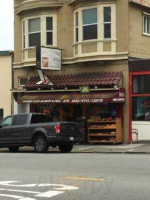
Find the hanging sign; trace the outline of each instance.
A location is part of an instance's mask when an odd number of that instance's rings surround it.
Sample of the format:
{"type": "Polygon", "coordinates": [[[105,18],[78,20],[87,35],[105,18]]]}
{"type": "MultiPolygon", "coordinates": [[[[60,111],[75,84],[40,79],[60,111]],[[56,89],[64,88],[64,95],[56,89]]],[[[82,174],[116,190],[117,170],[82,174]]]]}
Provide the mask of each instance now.
{"type": "Polygon", "coordinates": [[[61,51],[60,49],[56,49],[43,47],[37,47],[36,50],[36,67],[37,69],[48,70],[61,70],[61,51]]]}

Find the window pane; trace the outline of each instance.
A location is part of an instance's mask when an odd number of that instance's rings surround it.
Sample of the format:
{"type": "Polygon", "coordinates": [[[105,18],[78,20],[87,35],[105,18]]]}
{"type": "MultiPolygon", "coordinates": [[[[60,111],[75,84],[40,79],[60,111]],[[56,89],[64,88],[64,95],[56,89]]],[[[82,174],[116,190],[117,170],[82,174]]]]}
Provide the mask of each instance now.
{"type": "Polygon", "coordinates": [[[40,18],[37,18],[33,19],[29,19],[29,33],[34,32],[40,32],[40,18]]]}
{"type": "Polygon", "coordinates": [[[144,15],[144,33],[147,33],[147,19],[144,15]]]}
{"type": "Polygon", "coordinates": [[[83,40],[97,39],[97,25],[92,25],[88,26],[84,26],[83,29],[83,40]]]}
{"type": "Polygon", "coordinates": [[[76,42],[78,42],[78,28],[76,28],[76,42]]]}
{"type": "Polygon", "coordinates": [[[84,10],[82,11],[83,17],[83,25],[95,23],[97,23],[97,10],[95,7],[94,9],[90,9],[84,10]]]}
{"type": "Polygon", "coordinates": [[[35,33],[33,34],[29,34],[29,44],[30,48],[32,46],[40,46],[41,42],[40,37],[40,33],[35,33]]]}
{"type": "Polygon", "coordinates": [[[149,88],[150,84],[150,75],[139,75],[137,76],[133,76],[133,93],[142,93],[140,94],[146,93],[150,93],[150,86],[149,88]]]}
{"type": "Polygon", "coordinates": [[[0,122],[3,118],[3,109],[0,109],[0,122]]]}
{"type": "Polygon", "coordinates": [[[51,17],[47,17],[46,20],[46,30],[53,30],[53,18],[51,17]]]}
{"type": "Polygon", "coordinates": [[[76,23],[75,21],[76,26],[78,26],[78,12],[74,15],[76,15],[75,18],[76,23]]]}
{"type": "Polygon", "coordinates": [[[132,120],[143,121],[148,121],[146,120],[150,121],[150,97],[133,97],[132,102],[132,120]]]}
{"type": "Polygon", "coordinates": [[[111,38],[111,24],[104,24],[104,38],[111,38]]]}
{"type": "Polygon", "coordinates": [[[14,116],[13,123],[13,125],[22,125],[26,123],[27,116],[25,115],[21,115],[17,116],[14,116]]]}
{"type": "Polygon", "coordinates": [[[47,32],[47,45],[52,45],[53,43],[53,36],[52,32],[47,32]]]}
{"type": "Polygon", "coordinates": [[[25,34],[25,21],[23,21],[23,34],[25,34]]]}
{"type": "Polygon", "coordinates": [[[104,7],[104,22],[111,22],[111,7],[104,7]]]}
{"type": "Polygon", "coordinates": [[[19,85],[21,86],[26,84],[28,80],[26,77],[20,77],[19,80],[19,85]]]}
{"type": "Polygon", "coordinates": [[[51,120],[51,119],[50,115],[32,115],[31,122],[31,124],[38,123],[50,122],[51,120]]]}
{"type": "Polygon", "coordinates": [[[23,35],[23,48],[25,48],[25,35],[23,35]]]}
{"type": "Polygon", "coordinates": [[[2,121],[1,124],[3,126],[8,126],[12,125],[12,117],[8,117],[2,121]]]}
{"type": "Polygon", "coordinates": [[[150,31],[150,18],[147,18],[147,32],[149,35],[150,31]]]}

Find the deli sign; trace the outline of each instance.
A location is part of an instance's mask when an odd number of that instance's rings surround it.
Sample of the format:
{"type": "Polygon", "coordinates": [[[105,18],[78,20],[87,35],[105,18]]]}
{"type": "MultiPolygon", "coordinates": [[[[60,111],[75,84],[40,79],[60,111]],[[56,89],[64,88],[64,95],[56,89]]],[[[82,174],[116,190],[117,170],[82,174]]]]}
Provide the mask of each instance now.
{"type": "Polygon", "coordinates": [[[142,5],[143,6],[150,7],[150,0],[130,0],[130,2],[136,3],[142,5]]]}

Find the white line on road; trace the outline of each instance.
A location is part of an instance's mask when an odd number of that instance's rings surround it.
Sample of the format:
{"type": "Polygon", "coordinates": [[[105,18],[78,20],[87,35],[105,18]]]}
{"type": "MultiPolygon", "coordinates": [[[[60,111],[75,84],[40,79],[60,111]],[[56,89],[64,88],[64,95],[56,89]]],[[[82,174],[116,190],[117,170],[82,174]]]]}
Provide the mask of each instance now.
{"type": "Polygon", "coordinates": [[[14,195],[0,194],[0,196],[4,197],[15,198],[13,199],[24,200],[35,200],[37,199],[23,197],[21,196],[14,195]]]}
{"type": "Polygon", "coordinates": [[[65,192],[60,191],[56,191],[52,190],[54,191],[47,191],[47,192],[36,195],[34,196],[40,197],[44,197],[48,198],[58,195],[65,193],[65,192]]]}

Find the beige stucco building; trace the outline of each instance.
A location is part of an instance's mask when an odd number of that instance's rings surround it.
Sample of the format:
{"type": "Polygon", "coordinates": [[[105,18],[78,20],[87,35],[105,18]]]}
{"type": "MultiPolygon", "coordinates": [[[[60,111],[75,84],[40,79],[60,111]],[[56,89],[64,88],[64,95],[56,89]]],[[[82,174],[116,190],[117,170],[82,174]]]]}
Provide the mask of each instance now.
{"type": "Polygon", "coordinates": [[[1,98],[0,105],[0,119],[9,115],[12,113],[12,101],[11,96],[12,96],[11,92],[12,86],[12,68],[13,56],[13,52],[7,51],[0,51],[0,72],[1,76],[0,81],[0,100],[1,98]]]}
{"type": "Polygon", "coordinates": [[[14,84],[13,93],[15,98],[14,105],[14,113],[21,112],[27,112],[32,111],[31,101],[24,103],[19,103],[19,100],[23,95],[41,93],[44,95],[48,93],[61,92],[70,92],[74,90],[79,91],[80,86],[76,87],[72,86],[69,91],[69,85],[59,88],[50,87],[41,89],[40,87],[23,87],[33,77],[38,77],[38,73],[36,70],[36,50],[35,46],[42,46],[62,49],[62,63],[60,71],[52,70],[44,70],[45,75],[51,77],[57,75],[61,75],[88,73],[111,73],[120,72],[122,77],[117,84],[111,85],[105,83],[94,84],[92,83],[90,87],[91,91],[102,91],[106,90],[117,91],[121,88],[125,88],[125,101],[122,107],[123,141],[126,144],[129,140],[129,133],[128,129],[129,125],[129,94],[128,90],[129,86],[128,75],[128,63],[129,59],[144,58],[149,58],[150,36],[149,24],[150,16],[150,9],[149,5],[142,5],[136,0],[52,0],[14,0],[15,16],[15,43],[13,68],[14,72],[14,84]]]}

